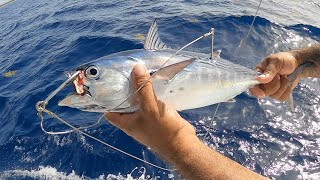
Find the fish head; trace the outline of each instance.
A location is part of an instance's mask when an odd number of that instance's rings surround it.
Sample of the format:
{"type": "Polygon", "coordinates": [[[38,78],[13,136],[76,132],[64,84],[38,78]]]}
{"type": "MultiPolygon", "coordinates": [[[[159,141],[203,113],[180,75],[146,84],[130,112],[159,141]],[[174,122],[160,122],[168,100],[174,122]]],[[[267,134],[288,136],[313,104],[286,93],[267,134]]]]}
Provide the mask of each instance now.
{"type": "MultiPolygon", "coordinates": [[[[83,65],[75,70],[73,72],[80,72],[77,76],[73,81],[75,92],[69,95],[59,102],[59,106],[66,106],[86,111],[99,112],[105,112],[119,106],[119,104],[127,99],[130,95],[130,71],[124,71],[123,67],[118,66],[119,63],[113,64],[107,61],[98,61],[83,65]]],[[[69,73],[69,75],[73,73],[69,73]]]]}

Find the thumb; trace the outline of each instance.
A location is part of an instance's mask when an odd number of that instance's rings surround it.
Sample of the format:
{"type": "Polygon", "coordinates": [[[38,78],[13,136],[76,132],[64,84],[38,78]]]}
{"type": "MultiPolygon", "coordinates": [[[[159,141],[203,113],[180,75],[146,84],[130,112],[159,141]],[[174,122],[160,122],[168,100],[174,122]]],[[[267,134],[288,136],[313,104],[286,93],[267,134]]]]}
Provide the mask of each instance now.
{"type": "Polygon", "coordinates": [[[129,128],[127,127],[131,127],[131,123],[133,123],[134,119],[138,118],[136,113],[130,113],[124,114],[112,112],[108,112],[110,113],[105,113],[104,116],[109,122],[110,123],[114,126],[124,131],[125,131],[129,128]]]}
{"type": "Polygon", "coordinates": [[[121,129],[122,123],[122,121],[121,114],[117,113],[112,113],[113,112],[109,113],[105,113],[104,115],[105,117],[112,125],[117,127],[121,129]]]}
{"type": "Polygon", "coordinates": [[[135,89],[139,91],[137,93],[140,106],[140,108],[142,111],[157,107],[157,102],[154,93],[152,85],[150,78],[150,75],[145,67],[141,64],[138,64],[133,68],[131,76],[135,89]]]}

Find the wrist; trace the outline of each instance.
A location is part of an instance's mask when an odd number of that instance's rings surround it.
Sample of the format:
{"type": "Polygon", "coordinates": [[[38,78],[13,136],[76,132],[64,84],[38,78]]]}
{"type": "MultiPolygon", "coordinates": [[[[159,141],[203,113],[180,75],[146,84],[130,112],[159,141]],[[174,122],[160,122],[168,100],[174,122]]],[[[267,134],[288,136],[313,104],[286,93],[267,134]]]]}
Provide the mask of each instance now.
{"type": "Polygon", "coordinates": [[[295,50],[287,52],[289,53],[294,57],[296,66],[297,67],[302,64],[303,64],[304,61],[303,60],[301,57],[301,56],[298,50],[295,50]]]}
{"type": "Polygon", "coordinates": [[[178,133],[176,137],[171,140],[168,147],[169,147],[170,151],[167,156],[166,159],[176,167],[187,164],[188,159],[190,159],[195,150],[202,144],[198,137],[196,135],[194,131],[190,132],[182,130],[178,133]]]}

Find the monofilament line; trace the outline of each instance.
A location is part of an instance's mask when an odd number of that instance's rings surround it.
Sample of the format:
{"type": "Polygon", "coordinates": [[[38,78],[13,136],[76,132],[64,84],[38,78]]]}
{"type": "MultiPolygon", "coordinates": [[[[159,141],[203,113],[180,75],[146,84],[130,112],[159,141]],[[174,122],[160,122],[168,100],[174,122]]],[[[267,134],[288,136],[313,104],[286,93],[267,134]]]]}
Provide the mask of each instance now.
{"type": "Polygon", "coordinates": [[[217,113],[218,109],[220,105],[220,103],[218,103],[213,116],[212,117],[212,118],[209,124],[208,129],[206,133],[202,139],[203,143],[205,140],[205,139],[209,133],[212,126],[217,113]]]}
{"type": "MultiPolygon", "coordinates": [[[[132,158],[145,163],[156,168],[163,170],[173,172],[171,171],[175,171],[175,169],[170,169],[162,167],[159,166],[149,162],[145,160],[130,154],[124,151],[109,144],[87,133],[78,128],[75,127],[61,118],[57,116],[57,115],[46,109],[43,109],[43,113],[44,112],[68,126],[72,129],[83,135],[88,137],[114,150],[124,154],[132,158]]],[[[44,119],[40,111],[38,114],[41,119],[44,119]]]]}
{"type": "MultiPolygon", "coordinates": [[[[145,160],[130,154],[107,143],[87,133],[82,131],[82,129],[89,128],[94,126],[98,124],[103,117],[103,115],[99,118],[97,122],[92,125],[86,127],[82,127],[78,128],[72,125],[45,108],[49,101],[79,74],[79,72],[77,72],[71,76],[61,85],[43,101],[39,101],[36,106],[36,108],[38,111],[38,115],[41,121],[41,128],[44,132],[48,134],[55,135],[70,133],[75,131],[97,141],[114,150],[124,154],[134,159],[138,160],[156,168],[163,170],[171,172],[177,170],[175,169],[170,169],[158,166],[145,160]],[[46,113],[52,117],[59,120],[61,122],[71,128],[72,129],[67,131],[61,132],[50,132],[45,130],[43,126],[43,121],[44,119],[42,115],[42,111],[46,113]]],[[[140,90],[141,90],[144,85],[160,70],[175,56],[184,49],[194,43],[205,37],[211,36],[212,32],[209,32],[194,40],[181,48],[175,53],[168,58],[156,72],[135,91],[134,94],[135,94],[140,90]]],[[[116,109],[129,99],[129,97],[114,108],[112,109],[116,109]]],[[[105,112],[109,112],[113,110],[110,110],[109,110],[105,112]]]]}
{"type": "Polygon", "coordinates": [[[253,28],[253,25],[257,16],[257,15],[262,3],[262,0],[260,0],[258,7],[256,10],[255,14],[249,29],[246,34],[241,40],[238,48],[236,52],[236,62],[238,59],[240,54],[243,47],[247,40],[247,39],[253,28]]]}
{"type": "MultiPolygon", "coordinates": [[[[260,0],[259,4],[256,11],[253,19],[249,29],[247,33],[244,38],[242,38],[241,42],[240,40],[240,44],[237,52],[236,53],[236,60],[238,60],[239,56],[244,44],[246,43],[248,37],[252,30],[254,22],[255,22],[257,15],[262,3],[262,0],[260,0]]],[[[216,116],[216,114],[218,110],[220,103],[218,103],[218,104],[215,111],[213,117],[212,115],[211,122],[210,121],[208,129],[205,135],[202,140],[205,141],[206,136],[208,135],[211,128],[212,128],[213,122],[216,116]]]]}
{"type": "MultiPolygon", "coordinates": [[[[175,169],[170,169],[158,166],[145,160],[130,154],[107,143],[87,133],[82,131],[83,128],[77,128],[69,123],[65,121],[52,112],[46,109],[45,107],[48,103],[51,98],[52,98],[60,91],[78,75],[75,73],[69,78],[52,93],[44,100],[46,101],[39,101],[36,106],[37,112],[38,110],[38,116],[40,117],[41,121],[41,127],[44,132],[50,134],[63,134],[73,132],[75,131],[88,137],[99,142],[104,145],[114,150],[124,154],[134,159],[138,160],[156,168],[167,171],[175,171],[175,169]],[[43,127],[43,119],[42,112],[44,112],[53,117],[57,119],[64,124],[71,128],[72,130],[67,131],[63,132],[50,132],[46,131],[43,127]]],[[[150,76],[150,78],[141,85],[134,93],[135,94],[144,87],[147,82],[158,73],[158,71],[162,69],[171,59],[184,49],[189,46],[203,38],[212,35],[212,31],[203,35],[184,46],[177,51],[166,60],[154,74],[150,76]]],[[[250,33],[252,27],[261,4],[262,0],[261,0],[255,16],[252,23],[244,42],[245,42],[250,33]]],[[[121,103],[119,105],[112,109],[105,112],[109,112],[118,108],[119,107],[129,99],[129,97],[121,103]]],[[[101,116],[98,121],[94,124],[87,127],[91,127],[99,123],[103,116],[101,116]]],[[[213,120],[218,109],[220,103],[219,103],[212,119],[213,120]]],[[[241,49],[244,43],[240,43],[240,51],[241,49]]],[[[212,122],[211,121],[208,131],[210,130],[212,122]]],[[[241,52],[239,51],[238,55],[241,52]]]]}

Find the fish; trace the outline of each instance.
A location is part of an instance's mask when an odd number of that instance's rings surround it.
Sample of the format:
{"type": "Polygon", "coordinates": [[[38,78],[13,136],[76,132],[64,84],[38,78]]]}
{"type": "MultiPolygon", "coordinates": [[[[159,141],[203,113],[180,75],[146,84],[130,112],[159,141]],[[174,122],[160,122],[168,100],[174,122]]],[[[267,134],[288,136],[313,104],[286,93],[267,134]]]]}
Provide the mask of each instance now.
{"type": "Polygon", "coordinates": [[[198,108],[207,106],[221,102],[225,102],[231,99],[259,83],[256,79],[258,75],[257,72],[245,67],[231,62],[220,57],[220,50],[214,52],[211,57],[207,54],[188,51],[184,51],[172,57],[177,51],[168,47],[161,39],[158,32],[157,20],[154,20],[147,34],[144,44],[144,48],[124,51],[105,56],[80,66],[74,70],[71,74],[77,71],[81,72],[73,82],[76,90],[75,93],[69,95],[59,102],[58,106],[65,106],[91,112],[120,112],[124,113],[133,112],[140,108],[134,97],[134,93],[130,76],[133,67],[137,64],[143,64],[148,70],[151,75],[156,72],[158,73],[151,78],[154,88],[155,93],[158,99],[170,105],[179,111],[198,108]],[[171,58],[163,68],[160,67],[171,57],[171,58]]]}
{"type": "Polygon", "coordinates": [[[259,74],[255,71],[246,67],[233,63],[220,57],[221,50],[213,52],[211,57],[207,54],[188,51],[182,51],[175,56],[176,50],[169,48],[161,39],[158,32],[157,20],[154,20],[146,36],[143,49],[136,49],[119,52],[102,57],[82,65],[71,72],[80,71],[79,75],[73,82],[75,89],[75,93],[69,95],[59,102],[58,106],[65,106],[91,112],[116,112],[127,113],[136,111],[140,108],[135,96],[135,91],[132,86],[130,75],[133,68],[136,64],[143,64],[148,70],[151,75],[155,74],[151,79],[157,98],[167,104],[179,111],[199,108],[222,102],[226,102],[231,100],[236,96],[256,85],[260,84],[256,79],[259,74]],[[161,66],[166,63],[164,67],[161,66]]]}

